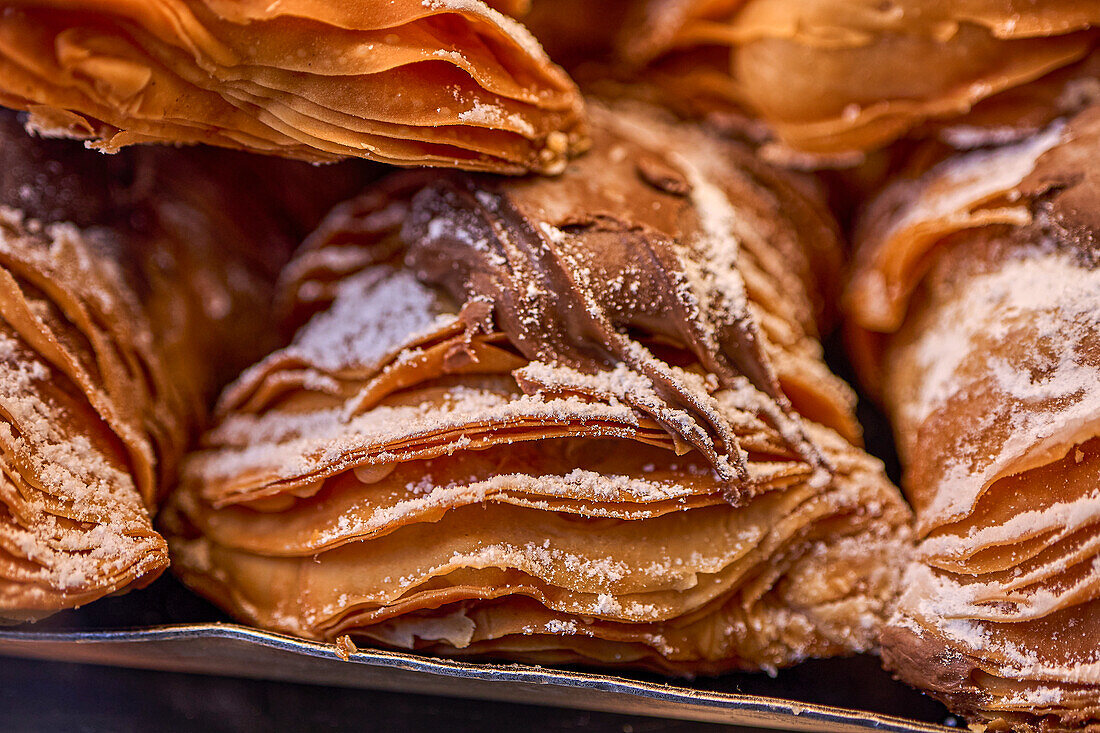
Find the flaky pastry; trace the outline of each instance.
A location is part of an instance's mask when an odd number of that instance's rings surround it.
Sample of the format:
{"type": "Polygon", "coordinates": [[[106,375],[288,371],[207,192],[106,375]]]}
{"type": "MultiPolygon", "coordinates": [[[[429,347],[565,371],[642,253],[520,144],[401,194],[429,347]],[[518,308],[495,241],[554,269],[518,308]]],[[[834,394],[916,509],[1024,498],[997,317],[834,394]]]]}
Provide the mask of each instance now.
{"type": "MultiPolygon", "coordinates": [[[[106,151],[141,142],[204,143],[316,161],[358,157],[402,165],[432,165],[501,172],[556,171],[585,144],[582,100],[570,78],[550,61],[527,30],[479,0],[353,0],[348,2],[227,0],[20,0],[4,3],[0,21],[0,104],[31,111],[32,124],[47,134],[85,138],[106,151]]],[[[496,3],[506,10],[519,10],[516,2],[496,3]]]]}
{"type": "Polygon", "coordinates": [[[284,309],[301,326],[292,344],[249,369],[222,397],[216,424],[189,459],[165,520],[176,569],[187,584],[249,622],[298,635],[457,655],[647,668],[676,673],[768,668],[872,647],[906,552],[909,514],[877,462],[857,448],[852,393],[824,367],[816,334],[823,289],[840,264],[835,228],[811,184],[762,164],[749,149],[639,109],[593,105],[594,148],[555,179],[506,179],[437,172],[399,173],[335,209],[284,274],[284,309]]]}
{"type": "Polygon", "coordinates": [[[1003,0],[642,0],[620,37],[621,56],[664,90],[669,102],[699,113],[738,109],[760,117],[783,144],[770,152],[799,165],[846,165],[900,137],[929,128],[960,146],[1024,136],[1049,121],[1052,113],[1077,105],[1080,94],[1096,97],[1096,59],[1081,65],[1097,46],[1100,5],[1086,0],[1052,0],[1038,3],[1003,0]]]}
{"type": "Polygon", "coordinates": [[[153,580],[168,564],[168,547],[151,526],[150,512],[170,482],[214,392],[243,365],[276,344],[263,322],[279,262],[288,256],[292,240],[313,221],[319,206],[309,200],[352,183],[341,170],[331,169],[322,183],[309,166],[278,161],[245,162],[240,155],[159,150],[109,157],[83,150],[78,143],[36,140],[27,135],[10,111],[0,116],[0,410],[0,620],[30,620],[153,580]],[[285,184],[306,185],[305,194],[285,184]],[[273,185],[287,193],[267,194],[273,185]]]}
{"type": "Polygon", "coordinates": [[[1100,334],[1100,272],[1096,239],[1100,231],[1100,181],[1095,172],[1095,155],[1100,146],[1100,108],[1091,108],[1067,122],[1059,121],[1026,140],[949,159],[916,179],[895,183],[872,204],[863,222],[856,272],[846,299],[853,323],[853,353],[894,419],[904,471],[903,486],[915,509],[920,540],[916,558],[906,574],[898,610],[883,635],[883,661],[903,679],[936,695],[977,723],[1031,730],[1071,730],[1100,728],[1100,334]]]}

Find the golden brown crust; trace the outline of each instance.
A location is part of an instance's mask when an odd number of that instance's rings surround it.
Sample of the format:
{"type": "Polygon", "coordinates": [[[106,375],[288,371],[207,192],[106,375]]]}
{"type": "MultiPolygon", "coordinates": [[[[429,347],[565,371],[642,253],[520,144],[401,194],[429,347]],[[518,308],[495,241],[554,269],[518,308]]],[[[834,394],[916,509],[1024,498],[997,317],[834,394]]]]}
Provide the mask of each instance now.
{"type": "Polygon", "coordinates": [[[403,165],[433,165],[511,173],[558,171],[585,143],[582,101],[570,78],[550,62],[526,29],[479,1],[367,0],[338,3],[297,0],[275,4],[249,0],[101,0],[78,3],[60,0],[9,5],[0,21],[0,103],[32,112],[32,124],[47,134],[87,138],[106,151],[141,142],[204,143],[318,162],[358,157],[403,165]]]}

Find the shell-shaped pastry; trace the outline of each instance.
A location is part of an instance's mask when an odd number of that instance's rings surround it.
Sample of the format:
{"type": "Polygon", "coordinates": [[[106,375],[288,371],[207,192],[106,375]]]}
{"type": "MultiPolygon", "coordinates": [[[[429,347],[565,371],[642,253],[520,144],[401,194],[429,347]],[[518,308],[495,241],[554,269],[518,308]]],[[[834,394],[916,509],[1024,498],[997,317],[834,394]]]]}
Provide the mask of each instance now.
{"type": "Polygon", "coordinates": [[[1095,59],[1084,69],[1081,63],[1097,46],[1100,5],[1080,0],[1054,0],[1039,3],[1004,0],[651,0],[637,4],[634,20],[620,36],[621,56],[662,89],[668,101],[698,113],[737,109],[761,118],[787,148],[792,161],[805,154],[820,163],[845,163],[907,135],[932,131],[960,147],[1018,138],[1035,131],[1061,111],[1079,104],[1081,94],[1096,96],[1095,59]]]}
{"type": "Polygon", "coordinates": [[[582,99],[568,75],[550,62],[536,41],[519,24],[478,0],[354,0],[346,3],[311,0],[48,0],[6,3],[0,18],[0,103],[32,112],[32,124],[46,134],[86,138],[108,152],[133,143],[210,144],[319,162],[355,157],[402,165],[432,165],[510,173],[560,171],[566,160],[585,145],[582,99]]]}
{"type": "Polygon", "coordinates": [[[917,514],[918,554],[906,574],[898,607],[883,636],[883,662],[898,675],[990,728],[1052,731],[1093,729],[1100,724],[1100,271],[1096,241],[1100,233],[1100,183],[1093,160],[1100,145],[1100,108],[1093,107],[1022,141],[949,158],[919,177],[894,183],[871,204],[860,228],[860,247],[847,301],[852,321],[853,355],[892,416],[904,470],[903,486],[917,514]]]}
{"type": "Polygon", "coordinates": [[[151,515],[163,491],[173,482],[179,462],[217,387],[276,340],[264,321],[277,268],[325,199],[350,182],[342,168],[329,168],[324,182],[312,166],[275,160],[242,161],[243,156],[222,151],[141,150],[106,158],[73,142],[35,140],[26,134],[10,111],[0,115],[0,427],[0,620],[33,619],[153,580],[168,564],[168,547],[152,527],[151,515]],[[270,185],[286,191],[273,196],[270,185]]]}
{"type": "Polygon", "coordinates": [[[834,225],[809,181],[773,170],[745,147],[639,109],[592,105],[594,148],[555,178],[504,179],[447,172],[400,173],[336,208],[284,274],[284,307],[301,326],[292,344],[251,367],[223,396],[217,422],[191,456],[164,520],[183,581],[245,620],[289,633],[457,655],[641,667],[676,673],[775,668],[803,659],[870,648],[895,588],[897,566],[907,551],[908,511],[876,462],[856,447],[851,393],[824,365],[816,335],[822,290],[839,257],[834,225]]]}

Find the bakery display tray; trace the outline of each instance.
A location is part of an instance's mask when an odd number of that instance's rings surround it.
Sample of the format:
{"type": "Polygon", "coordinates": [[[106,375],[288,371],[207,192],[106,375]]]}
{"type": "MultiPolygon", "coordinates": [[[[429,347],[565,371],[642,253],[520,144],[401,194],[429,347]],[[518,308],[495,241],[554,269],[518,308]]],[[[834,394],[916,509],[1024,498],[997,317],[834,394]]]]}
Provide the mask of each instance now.
{"type": "Polygon", "coordinates": [[[956,723],[939,704],[891,678],[873,657],[809,661],[775,675],[739,673],[677,681],[655,675],[459,661],[364,648],[342,660],[333,644],[313,642],[242,626],[184,588],[176,579],[165,574],[148,588],[98,601],[80,609],[59,613],[38,623],[0,629],[0,655],[159,670],[540,705],[634,715],[803,731],[886,731],[910,733],[945,732],[944,722],[956,723]]]}
{"type": "MultiPolygon", "coordinates": [[[[468,663],[379,650],[359,650],[342,659],[333,644],[312,642],[229,623],[216,622],[115,630],[65,631],[22,629],[0,631],[0,652],[5,655],[168,671],[223,675],[532,704],[797,731],[888,731],[902,733],[944,732],[944,726],[889,715],[757,694],[699,689],[688,684],[662,683],[629,677],[511,664],[468,663]]],[[[836,675],[826,675],[821,684],[837,684],[836,675]]]]}

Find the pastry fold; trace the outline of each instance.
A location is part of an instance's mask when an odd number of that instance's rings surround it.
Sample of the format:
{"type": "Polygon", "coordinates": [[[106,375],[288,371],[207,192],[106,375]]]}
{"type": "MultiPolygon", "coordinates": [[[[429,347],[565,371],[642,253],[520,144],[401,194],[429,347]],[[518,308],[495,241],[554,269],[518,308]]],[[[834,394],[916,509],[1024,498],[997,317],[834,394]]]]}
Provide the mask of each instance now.
{"type": "Polygon", "coordinates": [[[822,363],[816,321],[825,314],[822,284],[837,270],[839,254],[834,226],[810,183],[764,166],[748,149],[638,108],[591,106],[595,146],[556,179],[509,180],[438,172],[399,173],[335,209],[284,273],[283,310],[300,327],[292,344],[249,368],[222,396],[215,424],[189,459],[164,518],[176,569],[187,584],[247,621],[293,634],[331,640],[346,634],[361,642],[454,655],[646,668],[675,673],[774,668],[806,658],[865,650],[873,644],[907,547],[908,511],[876,462],[857,448],[852,394],[822,363]]]}
{"type": "Polygon", "coordinates": [[[782,143],[770,152],[800,164],[828,165],[857,163],[862,155],[909,134],[935,132],[959,147],[1023,136],[1048,122],[1052,114],[1080,104],[1080,96],[1095,97],[1096,58],[1083,62],[1096,48],[1100,6],[1086,0],[1054,0],[1038,3],[1009,0],[897,0],[650,0],[637,3],[633,17],[619,37],[620,55],[662,90],[669,102],[697,113],[739,110],[760,118],[782,143]]]}
{"type": "Polygon", "coordinates": [[[357,157],[401,165],[431,165],[511,173],[558,171],[585,143],[582,100],[570,78],[550,61],[528,31],[479,0],[460,2],[408,0],[359,0],[337,3],[302,0],[274,3],[245,0],[47,0],[8,3],[0,20],[0,104],[31,111],[33,125],[47,133],[89,139],[106,152],[142,142],[203,143],[318,162],[357,157]]]}
{"type": "Polygon", "coordinates": [[[863,223],[857,266],[846,301],[854,324],[853,353],[892,416],[904,469],[904,487],[916,512],[919,541],[916,558],[906,574],[898,610],[883,635],[883,661],[903,679],[936,695],[976,721],[1037,730],[1078,729],[1100,725],[1100,641],[1097,624],[1100,581],[1100,285],[1096,241],[1100,228],[1100,184],[1093,161],[1100,142],[1100,109],[1091,108],[1024,141],[947,160],[916,179],[896,183],[872,204],[863,223]]]}
{"type": "Polygon", "coordinates": [[[168,564],[168,547],[151,525],[150,512],[174,478],[180,459],[217,389],[242,366],[278,343],[264,322],[277,270],[302,228],[309,226],[318,206],[307,199],[331,190],[345,174],[334,168],[330,181],[317,181],[309,193],[270,197],[262,192],[275,181],[305,183],[315,172],[304,165],[265,160],[249,171],[240,156],[197,151],[185,155],[163,150],[107,158],[70,142],[35,140],[26,134],[10,111],[0,116],[0,374],[0,620],[30,620],[153,580],[168,564]]]}

